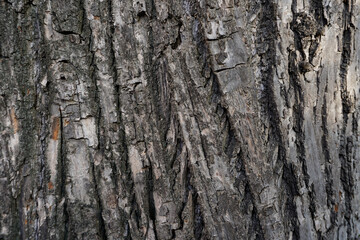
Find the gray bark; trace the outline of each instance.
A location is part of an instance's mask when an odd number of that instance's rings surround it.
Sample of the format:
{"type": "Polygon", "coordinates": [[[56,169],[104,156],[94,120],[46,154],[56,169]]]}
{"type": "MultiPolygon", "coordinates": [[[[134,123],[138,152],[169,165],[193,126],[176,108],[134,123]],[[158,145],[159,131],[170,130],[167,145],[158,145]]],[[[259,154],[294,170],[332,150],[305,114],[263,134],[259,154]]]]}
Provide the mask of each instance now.
{"type": "Polygon", "coordinates": [[[359,119],[360,3],[354,0],[113,0],[0,0],[0,239],[337,239],[360,239],[360,184],[359,119]]]}

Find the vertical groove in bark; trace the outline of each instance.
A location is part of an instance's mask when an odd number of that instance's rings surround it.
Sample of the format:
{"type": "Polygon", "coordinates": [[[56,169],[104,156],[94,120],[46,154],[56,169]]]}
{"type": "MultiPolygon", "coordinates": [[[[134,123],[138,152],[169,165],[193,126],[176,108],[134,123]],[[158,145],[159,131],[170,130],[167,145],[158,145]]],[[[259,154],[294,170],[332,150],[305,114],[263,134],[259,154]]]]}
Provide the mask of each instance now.
{"type": "MultiPolygon", "coordinates": [[[[298,218],[296,208],[295,197],[299,195],[297,177],[294,172],[292,164],[287,162],[286,150],[281,129],[278,109],[275,97],[274,80],[274,71],[276,64],[276,52],[275,41],[278,36],[278,32],[276,22],[276,15],[277,15],[275,3],[270,0],[261,0],[262,10],[259,27],[259,42],[260,62],[260,66],[262,73],[262,80],[261,82],[264,89],[262,93],[262,97],[261,101],[262,105],[262,110],[268,118],[270,131],[268,140],[269,142],[270,148],[277,148],[278,154],[278,160],[282,165],[282,179],[285,185],[286,193],[283,200],[285,207],[285,214],[284,223],[292,233],[292,237],[295,239],[300,239],[298,218]],[[261,47],[266,49],[261,49],[261,47]]],[[[302,115],[297,115],[294,121],[301,121],[302,115]]],[[[290,67],[290,71],[295,68],[290,67]]],[[[305,162],[304,165],[306,169],[305,162]]]]}
{"type": "MultiPolygon", "coordinates": [[[[301,60],[304,64],[308,61],[310,65],[313,58],[317,47],[317,43],[311,40],[309,51],[309,55],[307,58],[306,47],[309,35],[314,34],[313,26],[311,21],[311,17],[306,15],[306,13],[299,13],[296,9],[296,0],[294,0],[292,6],[293,19],[291,23],[291,28],[294,34],[295,50],[290,50],[289,55],[289,72],[291,85],[295,94],[295,103],[293,107],[296,138],[296,145],[297,157],[301,163],[303,175],[309,201],[309,206],[308,206],[314,230],[316,226],[315,220],[316,216],[316,199],[314,190],[314,186],[311,182],[307,164],[306,153],[305,128],[304,130],[305,122],[305,112],[304,81],[306,82],[306,67],[298,63],[298,58],[296,51],[301,52],[301,60]],[[301,24],[305,24],[302,27],[301,24]],[[311,48],[314,46],[315,44],[315,48],[311,48]]],[[[321,15],[318,11],[321,11],[321,7],[315,8],[314,3],[310,4],[315,10],[315,16],[319,22],[322,22],[321,15]]],[[[321,239],[321,233],[316,230],[317,238],[321,239]]],[[[300,238],[299,231],[296,237],[300,238]]]]}
{"type": "Polygon", "coordinates": [[[243,158],[241,150],[240,151],[238,155],[238,159],[239,163],[237,163],[236,168],[240,168],[237,170],[241,173],[241,177],[245,179],[242,180],[245,182],[245,196],[244,201],[247,205],[246,201],[249,201],[253,206],[253,208],[251,214],[251,225],[248,231],[248,235],[253,237],[258,240],[264,240],[265,238],[262,226],[259,218],[258,211],[256,207],[256,203],[255,203],[253,194],[250,187],[249,180],[246,174],[245,167],[243,162],[243,158]]]}
{"type": "Polygon", "coordinates": [[[227,133],[226,139],[226,143],[224,147],[224,151],[229,158],[232,158],[235,153],[235,164],[231,167],[236,169],[236,179],[234,183],[234,187],[238,189],[237,190],[239,194],[244,194],[243,198],[240,204],[240,209],[243,214],[247,215],[250,221],[249,226],[246,233],[248,238],[261,240],[265,239],[263,227],[261,223],[256,205],[256,201],[250,185],[250,181],[247,175],[243,157],[244,158],[241,146],[239,150],[240,143],[236,136],[236,134],[231,117],[227,109],[222,106],[221,95],[219,84],[219,80],[215,74],[211,70],[207,85],[211,83],[211,102],[216,105],[216,113],[221,119],[225,119],[224,129],[226,129],[227,133]],[[248,213],[250,209],[251,213],[248,213]]]}
{"type": "MultiPolygon", "coordinates": [[[[95,54],[91,46],[95,40],[93,38],[93,31],[90,26],[89,45],[89,52],[91,52],[91,56],[90,71],[91,71],[90,76],[93,81],[94,87],[94,98],[97,105],[96,116],[98,117],[97,122],[96,134],[99,142],[97,147],[101,152],[104,151],[103,141],[103,137],[101,134],[102,123],[101,108],[101,104],[99,95],[99,91],[96,72],[99,71],[95,63],[95,54]]],[[[107,236],[105,224],[103,216],[103,211],[104,211],[101,200],[101,196],[99,188],[99,176],[100,174],[95,167],[95,156],[90,159],[92,179],[94,186],[95,196],[97,204],[97,217],[99,224],[98,230],[100,239],[107,240],[107,236]]],[[[86,12],[85,5],[84,1],[81,1],[81,5],[83,9],[83,14],[82,18],[84,23],[84,19],[86,16],[86,12]]]]}
{"type": "MultiPolygon", "coordinates": [[[[119,74],[117,68],[117,61],[115,53],[115,46],[114,48],[115,41],[114,37],[115,33],[114,19],[113,0],[108,0],[108,12],[110,20],[109,22],[110,26],[110,47],[111,67],[114,81],[113,86],[114,88],[116,109],[118,114],[119,129],[118,134],[120,145],[116,147],[120,153],[119,159],[120,163],[116,163],[117,158],[112,165],[113,172],[114,176],[116,191],[117,194],[125,196],[132,201],[133,187],[133,183],[130,176],[130,171],[128,159],[128,149],[126,140],[125,135],[123,121],[123,114],[121,110],[121,104],[120,95],[121,93],[119,83],[118,84],[119,74]],[[125,194],[120,192],[125,190],[125,194]]],[[[122,236],[125,239],[131,239],[131,232],[129,228],[129,221],[130,217],[124,209],[120,209],[119,211],[121,215],[120,220],[122,236]]]]}
{"type": "Polygon", "coordinates": [[[351,59],[352,35],[352,25],[351,21],[353,4],[352,1],[344,1],[343,20],[343,31],[342,40],[343,44],[342,49],[340,71],[340,83],[342,104],[343,124],[341,129],[339,157],[341,162],[341,176],[340,176],[345,194],[345,217],[347,228],[347,235],[352,236],[352,225],[351,221],[352,205],[353,187],[352,158],[352,136],[348,136],[347,129],[348,128],[349,114],[351,112],[352,104],[347,87],[347,83],[348,69],[351,59]]]}

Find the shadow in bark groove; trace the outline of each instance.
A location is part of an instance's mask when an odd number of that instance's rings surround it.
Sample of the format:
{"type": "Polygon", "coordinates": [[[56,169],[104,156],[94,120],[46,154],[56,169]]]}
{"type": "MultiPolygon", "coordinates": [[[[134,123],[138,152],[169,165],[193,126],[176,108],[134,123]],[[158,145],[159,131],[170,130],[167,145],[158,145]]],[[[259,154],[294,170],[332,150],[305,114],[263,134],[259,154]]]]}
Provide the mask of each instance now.
{"type": "Polygon", "coordinates": [[[277,14],[276,9],[276,4],[271,0],[261,0],[261,7],[260,18],[259,20],[257,40],[257,49],[261,59],[260,64],[260,68],[262,75],[261,83],[264,89],[260,101],[262,109],[266,117],[270,128],[269,141],[271,148],[278,148],[278,162],[282,163],[283,165],[282,181],[284,182],[286,195],[284,200],[285,204],[285,224],[293,234],[293,239],[300,239],[299,228],[299,224],[296,207],[295,197],[299,195],[298,185],[295,173],[294,173],[292,164],[287,162],[286,150],[283,148],[285,146],[280,124],[281,122],[276,101],[274,85],[274,78],[276,63],[276,40],[279,35],[276,22],[276,18],[277,14]]]}
{"type": "Polygon", "coordinates": [[[340,142],[339,158],[341,162],[341,170],[340,177],[345,194],[345,218],[347,226],[347,233],[348,237],[352,237],[352,224],[351,220],[352,206],[352,200],[354,192],[354,183],[352,165],[352,154],[353,136],[348,136],[346,131],[349,121],[349,114],[351,113],[352,103],[347,87],[347,80],[348,70],[351,58],[352,46],[352,28],[354,27],[351,21],[354,1],[346,1],[348,0],[342,2],[344,7],[343,14],[343,33],[342,40],[343,44],[342,49],[340,71],[340,80],[343,121],[343,125],[341,129],[340,142]]]}

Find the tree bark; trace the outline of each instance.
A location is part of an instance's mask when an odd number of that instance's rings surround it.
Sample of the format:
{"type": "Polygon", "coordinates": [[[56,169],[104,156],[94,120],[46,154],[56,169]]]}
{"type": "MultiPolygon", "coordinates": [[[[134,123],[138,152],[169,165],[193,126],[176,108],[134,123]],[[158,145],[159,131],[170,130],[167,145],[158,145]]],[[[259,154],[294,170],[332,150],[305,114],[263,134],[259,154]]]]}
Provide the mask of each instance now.
{"type": "Polygon", "coordinates": [[[360,4],[354,0],[128,0],[0,0],[0,239],[273,239],[360,239],[360,183],[359,120],[360,4]]]}

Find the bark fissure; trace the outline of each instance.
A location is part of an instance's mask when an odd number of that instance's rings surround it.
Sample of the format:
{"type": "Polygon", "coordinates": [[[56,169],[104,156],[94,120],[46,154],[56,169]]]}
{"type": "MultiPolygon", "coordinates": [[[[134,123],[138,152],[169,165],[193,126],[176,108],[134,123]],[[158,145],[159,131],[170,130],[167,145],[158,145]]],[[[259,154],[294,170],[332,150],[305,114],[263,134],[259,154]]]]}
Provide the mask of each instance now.
{"type": "Polygon", "coordinates": [[[341,163],[341,179],[344,191],[345,197],[345,218],[347,222],[347,232],[348,236],[352,236],[351,217],[352,208],[353,184],[352,159],[351,151],[352,141],[352,136],[348,136],[346,130],[348,126],[349,116],[348,116],[351,111],[352,106],[352,102],[347,88],[347,77],[348,69],[350,62],[351,58],[352,38],[352,25],[351,21],[353,5],[352,1],[344,1],[343,20],[343,31],[342,40],[343,44],[342,49],[340,71],[340,81],[341,93],[342,105],[343,121],[343,125],[341,129],[340,142],[340,147],[339,156],[341,163]]]}
{"type": "MultiPolygon", "coordinates": [[[[279,116],[277,104],[275,99],[274,88],[274,71],[276,64],[275,41],[277,37],[278,31],[276,24],[276,8],[275,3],[270,0],[261,1],[262,10],[259,27],[261,35],[258,36],[258,48],[260,53],[263,48],[263,44],[267,45],[266,51],[262,54],[260,54],[261,60],[260,67],[262,74],[261,83],[264,89],[261,97],[262,110],[268,118],[267,120],[270,128],[269,141],[271,148],[277,148],[278,154],[278,160],[283,166],[282,180],[284,180],[286,192],[285,200],[286,208],[286,220],[293,234],[294,239],[300,239],[298,218],[296,208],[295,197],[299,195],[298,185],[298,181],[293,169],[292,164],[287,162],[286,152],[280,124],[281,121],[279,116]]],[[[296,121],[298,121],[303,116],[297,116],[296,121]]],[[[291,72],[293,68],[289,68],[291,72]]]]}

